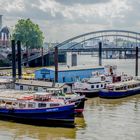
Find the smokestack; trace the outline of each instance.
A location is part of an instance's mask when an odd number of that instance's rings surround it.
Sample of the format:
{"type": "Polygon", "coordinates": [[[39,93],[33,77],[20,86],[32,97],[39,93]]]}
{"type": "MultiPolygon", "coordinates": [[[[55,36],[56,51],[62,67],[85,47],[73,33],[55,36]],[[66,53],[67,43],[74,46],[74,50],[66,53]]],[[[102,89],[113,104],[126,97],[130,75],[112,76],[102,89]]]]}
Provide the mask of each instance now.
{"type": "Polygon", "coordinates": [[[2,28],[2,16],[4,15],[0,15],[0,31],[2,28]]]}

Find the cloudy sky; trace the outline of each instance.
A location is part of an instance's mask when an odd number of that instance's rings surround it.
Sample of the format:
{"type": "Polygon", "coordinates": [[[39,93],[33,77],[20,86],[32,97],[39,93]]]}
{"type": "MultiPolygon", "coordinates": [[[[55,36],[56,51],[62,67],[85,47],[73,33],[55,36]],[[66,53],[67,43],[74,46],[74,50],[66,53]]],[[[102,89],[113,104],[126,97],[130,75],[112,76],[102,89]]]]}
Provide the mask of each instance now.
{"type": "Polygon", "coordinates": [[[79,35],[88,32],[106,29],[122,29],[136,31],[140,31],[140,0],[0,0],[0,14],[4,15],[3,18],[3,26],[6,25],[12,29],[16,23],[18,19],[25,18],[29,18],[33,21],[38,24],[44,33],[45,40],[49,42],[60,42],[76,35],[79,35]]]}

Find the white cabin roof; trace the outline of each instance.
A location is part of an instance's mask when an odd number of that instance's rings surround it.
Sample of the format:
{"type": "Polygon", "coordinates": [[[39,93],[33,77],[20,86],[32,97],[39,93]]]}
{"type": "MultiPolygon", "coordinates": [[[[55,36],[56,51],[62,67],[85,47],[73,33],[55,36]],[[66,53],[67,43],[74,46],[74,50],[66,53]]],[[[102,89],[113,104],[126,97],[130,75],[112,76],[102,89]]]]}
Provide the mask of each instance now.
{"type": "Polygon", "coordinates": [[[35,92],[34,95],[44,96],[48,95],[52,95],[52,93],[44,92],[35,92]]]}
{"type": "Polygon", "coordinates": [[[132,81],[128,81],[122,82],[114,83],[107,85],[110,87],[120,87],[125,85],[129,85],[140,84],[140,81],[134,80],[130,80],[132,81]]]}

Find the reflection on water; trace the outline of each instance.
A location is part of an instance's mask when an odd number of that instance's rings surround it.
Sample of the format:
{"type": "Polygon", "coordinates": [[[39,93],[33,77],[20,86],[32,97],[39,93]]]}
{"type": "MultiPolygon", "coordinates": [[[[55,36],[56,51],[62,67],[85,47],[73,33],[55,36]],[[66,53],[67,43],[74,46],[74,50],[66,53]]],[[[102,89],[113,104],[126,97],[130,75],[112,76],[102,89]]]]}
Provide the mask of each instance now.
{"type": "Polygon", "coordinates": [[[96,98],[87,100],[84,115],[86,121],[86,125],[85,130],[81,130],[77,131],[77,139],[82,139],[84,140],[85,138],[99,140],[105,140],[103,139],[112,140],[117,140],[121,139],[128,140],[138,140],[140,137],[140,132],[139,134],[140,128],[140,95],[135,95],[137,96],[133,96],[121,99],[113,100],[104,99],[96,98]]]}
{"type": "MultiPolygon", "coordinates": [[[[112,99],[104,99],[96,98],[90,99],[86,101],[85,109],[82,117],[77,117],[75,121],[77,127],[73,128],[62,128],[56,127],[58,128],[50,127],[43,127],[28,125],[20,124],[12,122],[0,121],[0,140],[20,140],[18,139],[25,140],[66,140],[64,139],[71,140],[75,140],[73,139],[82,140],[139,140],[140,138],[140,95],[134,95],[136,96],[127,97],[127,98],[111,100],[112,99]]],[[[117,64],[119,69],[120,70],[130,74],[134,74],[134,64],[135,64],[134,60],[105,60],[104,59],[103,64],[117,64]]],[[[86,64],[85,60],[91,64],[93,63],[94,65],[98,64],[98,60],[93,58],[92,58],[91,62],[89,57],[85,59],[82,55],[80,61],[81,64],[82,62],[86,64]]],[[[140,68],[140,63],[139,65],[139,70],[140,68]]]]}
{"type": "Polygon", "coordinates": [[[0,135],[0,139],[5,139],[3,140],[12,139],[32,139],[34,140],[39,139],[44,140],[49,139],[49,140],[53,139],[64,138],[74,139],[75,137],[75,129],[67,128],[69,129],[63,128],[42,127],[27,125],[15,123],[10,122],[6,122],[0,121],[0,130],[1,128],[0,135]]]}
{"type": "Polygon", "coordinates": [[[22,124],[13,122],[0,121],[0,140],[16,140],[20,139],[25,140],[29,139],[30,140],[46,140],[46,139],[50,140],[67,139],[75,139],[76,137],[76,130],[84,128],[86,125],[85,126],[85,121],[83,117],[77,117],[75,121],[76,125],[76,128],[70,128],[48,127],[42,127],[31,125],[22,124]]]}

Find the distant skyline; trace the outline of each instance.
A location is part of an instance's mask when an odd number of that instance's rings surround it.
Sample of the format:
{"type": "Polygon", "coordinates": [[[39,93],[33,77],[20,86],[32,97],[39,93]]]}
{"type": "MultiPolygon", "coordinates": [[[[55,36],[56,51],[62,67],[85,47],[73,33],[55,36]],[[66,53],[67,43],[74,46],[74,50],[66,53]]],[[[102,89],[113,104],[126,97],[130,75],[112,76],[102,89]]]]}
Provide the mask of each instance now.
{"type": "Polygon", "coordinates": [[[107,29],[121,29],[140,32],[140,15],[139,13],[140,1],[136,0],[11,0],[0,0],[0,12],[3,16],[3,26],[7,26],[11,28],[17,23],[18,19],[25,18],[30,18],[34,22],[38,24],[43,32],[45,37],[45,41],[50,42],[60,42],[72,37],[78,35],[88,32],[107,29]]]}

